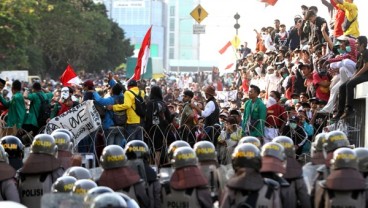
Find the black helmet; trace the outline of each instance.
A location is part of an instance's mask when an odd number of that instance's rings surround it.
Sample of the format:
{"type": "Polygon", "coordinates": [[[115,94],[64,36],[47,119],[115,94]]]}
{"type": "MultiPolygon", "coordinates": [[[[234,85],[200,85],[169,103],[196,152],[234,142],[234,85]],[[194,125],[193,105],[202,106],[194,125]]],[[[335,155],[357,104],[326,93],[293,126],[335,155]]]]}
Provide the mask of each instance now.
{"type": "Polygon", "coordinates": [[[54,182],[51,188],[51,191],[54,193],[64,193],[71,192],[75,183],[77,180],[77,179],[71,176],[61,176],[54,182]]]}
{"type": "Polygon", "coordinates": [[[332,169],[336,170],[339,169],[345,169],[347,168],[358,169],[358,161],[356,153],[351,149],[350,148],[346,148],[342,147],[344,148],[340,148],[334,151],[333,155],[333,159],[331,161],[331,165],[332,169]]]}
{"type": "Polygon", "coordinates": [[[274,138],[273,141],[282,145],[284,148],[285,153],[287,157],[290,157],[295,158],[295,150],[294,143],[292,139],[286,136],[278,136],[274,138]]]}
{"type": "Polygon", "coordinates": [[[9,163],[8,156],[8,155],[3,146],[0,145],[0,162],[4,162],[9,163]]]}
{"type": "Polygon", "coordinates": [[[100,158],[100,163],[103,169],[110,169],[117,168],[125,166],[127,166],[127,160],[124,150],[121,146],[117,145],[107,145],[103,150],[102,154],[100,158]]]}
{"type": "Polygon", "coordinates": [[[175,150],[180,147],[190,147],[190,145],[186,142],[182,140],[179,140],[172,142],[169,147],[168,150],[168,154],[169,160],[173,159],[173,155],[175,150]]]}
{"type": "Polygon", "coordinates": [[[357,156],[358,162],[359,171],[363,173],[364,173],[368,172],[368,149],[366,148],[358,147],[360,148],[355,148],[354,151],[355,152],[357,156]]]}
{"type": "Polygon", "coordinates": [[[345,133],[341,131],[331,131],[333,132],[329,132],[327,135],[326,143],[323,145],[325,150],[327,153],[332,152],[337,149],[343,147],[349,147],[349,142],[345,133]]]}
{"type": "Polygon", "coordinates": [[[212,142],[206,141],[200,141],[196,143],[195,142],[194,148],[193,148],[200,162],[205,161],[217,161],[217,156],[215,147],[212,142]]]}
{"type": "Polygon", "coordinates": [[[133,140],[129,142],[126,145],[124,150],[128,160],[140,159],[147,160],[149,159],[149,155],[150,151],[147,145],[147,144],[140,140],[133,140]]]}
{"type": "Polygon", "coordinates": [[[174,160],[173,167],[176,169],[184,167],[192,166],[196,166],[197,164],[197,158],[195,153],[193,149],[189,147],[179,147],[174,151],[173,160],[174,160]]]}
{"type": "Polygon", "coordinates": [[[282,161],[285,161],[286,159],[285,151],[283,146],[280,144],[272,141],[272,142],[267,143],[263,145],[261,152],[261,155],[262,157],[267,156],[276,158],[282,161]]]}
{"type": "Polygon", "coordinates": [[[92,176],[89,170],[83,167],[75,166],[67,169],[63,175],[66,176],[71,176],[77,179],[78,180],[84,179],[88,179],[92,180],[92,176]]]}
{"type": "Polygon", "coordinates": [[[73,141],[72,143],[70,136],[66,133],[61,131],[55,132],[55,131],[50,135],[54,137],[56,145],[58,146],[58,150],[67,151],[71,152],[73,147],[73,141]]]}
{"type": "Polygon", "coordinates": [[[21,141],[20,139],[15,136],[4,136],[0,141],[5,150],[8,154],[9,158],[23,158],[24,154],[24,146],[21,141]]]}
{"type": "Polygon", "coordinates": [[[95,198],[92,203],[91,208],[106,208],[110,207],[119,208],[128,208],[127,204],[124,200],[119,194],[115,193],[103,193],[95,198]]]}
{"type": "Polygon", "coordinates": [[[256,137],[250,136],[246,136],[242,138],[241,138],[238,144],[239,146],[239,144],[248,143],[255,145],[256,147],[260,149],[261,148],[261,144],[260,140],[256,137]]]}
{"type": "Polygon", "coordinates": [[[88,190],[87,194],[84,198],[84,202],[89,205],[93,202],[93,199],[100,195],[104,193],[114,193],[114,192],[111,188],[103,186],[98,186],[93,188],[89,190],[88,190]]]}
{"type": "Polygon", "coordinates": [[[73,142],[74,138],[74,136],[72,132],[66,129],[57,129],[55,130],[51,133],[59,132],[63,132],[68,134],[72,142],[73,142]]]}
{"type": "Polygon", "coordinates": [[[80,179],[75,182],[74,185],[72,189],[72,193],[75,194],[83,195],[87,194],[88,191],[93,188],[97,187],[97,185],[94,181],[87,179],[80,179]]]}
{"type": "Polygon", "coordinates": [[[312,152],[322,152],[323,150],[323,146],[326,142],[327,138],[327,133],[320,133],[316,135],[314,140],[312,144],[312,152]]]}
{"type": "Polygon", "coordinates": [[[260,150],[255,145],[248,143],[242,143],[244,144],[239,144],[234,150],[233,154],[232,155],[232,163],[234,170],[245,167],[250,168],[252,168],[256,170],[260,170],[262,164],[261,159],[260,150]]]}
{"type": "Polygon", "coordinates": [[[51,135],[45,134],[38,134],[38,135],[34,137],[34,139],[30,148],[30,153],[43,154],[47,154],[51,155],[56,156],[56,155],[58,148],[53,137],[51,135]]]}

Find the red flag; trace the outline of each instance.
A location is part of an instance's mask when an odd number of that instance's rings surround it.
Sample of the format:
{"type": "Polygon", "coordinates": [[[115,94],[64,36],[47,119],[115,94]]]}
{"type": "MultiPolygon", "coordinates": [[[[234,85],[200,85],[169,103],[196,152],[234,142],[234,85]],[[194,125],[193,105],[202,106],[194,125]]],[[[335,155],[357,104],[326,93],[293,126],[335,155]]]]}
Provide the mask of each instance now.
{"type": "Polygon", "coordinates": [[[230,41],[228,41],[226,45],[222,48],[219,50],[220,55],[221,54],[224,54],[231,45],[232,45],[230,41]]]}
{"type": "Polygon", "coordinates": [[[277,2],[279,0],[262,0],[260,1],[266,3],[266,7],[268,5],[270,5],[274,6],[277,2]]]}
{"type": "Polygon", "coordinates": [[[145,72],[148,61],[148,60],[150,53],[151,35],[151,33],[152,25],[148,30],[142,42],[141,47],[138,54],[137,65],[136,63],[135,71],[133,77],[134,80],[140,80],[141,77],[145,72]]]}
{"type": "Polygon", "coordinates": [[[60,82],[64,85],[62,86],[72,86],[70,85],[75,84],[77,85],[81,83],[81,81],[77,75],[74,71],[74,70],[68,63],[68,65],[64,72],[60,78],[60,82]]]}

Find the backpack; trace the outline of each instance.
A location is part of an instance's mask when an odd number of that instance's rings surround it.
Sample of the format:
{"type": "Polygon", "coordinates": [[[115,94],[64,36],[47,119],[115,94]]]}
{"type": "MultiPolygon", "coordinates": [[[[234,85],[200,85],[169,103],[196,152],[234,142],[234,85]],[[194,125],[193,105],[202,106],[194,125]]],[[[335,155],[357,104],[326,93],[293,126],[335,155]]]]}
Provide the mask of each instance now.
{"type": "Polygon", "coordinates": [[[51,112],[51,106],[50,102],[41,95],[42,94],[36,93],[38,96],[41,102],[40,104],[39,113],[37,117],[37,119],[39,127],[46,125],[46,121],[50,118],[51,112]]]}
{"type": "Polygon", "coordinates": [[[143,98],[141,96],[141,92],[139,89],[139,93],[137,96],[133,91],[129,90],[135,97],[135,103],[136,107],[137,108],[133,109],[137,115],[143,119],[144,117],[145,119],[146,109],[146,103],[145,103],[143,98]]]}
{"type": "Polygon", "coordinates": [[[166,120],[165,113],[166,109],[166,105],[161,101],[157,101],[153,103],[152,122],[153,125],[158,125],[162,123],[160,122],[164,122],[164,124],[166,120]]]}
{"type": "MultiPolygon", "coordinates": [[[[127,117],[126,110],[121,110],[123,111],[113,111],[113,115],[112,119],[114,123],[114,126],[123,126],[125,125],[127,121],[127,117]]],[[[124,101],[122,96],[118,96],[120,97],[114,99],[114,104],[123,104],[124,101]]]]}

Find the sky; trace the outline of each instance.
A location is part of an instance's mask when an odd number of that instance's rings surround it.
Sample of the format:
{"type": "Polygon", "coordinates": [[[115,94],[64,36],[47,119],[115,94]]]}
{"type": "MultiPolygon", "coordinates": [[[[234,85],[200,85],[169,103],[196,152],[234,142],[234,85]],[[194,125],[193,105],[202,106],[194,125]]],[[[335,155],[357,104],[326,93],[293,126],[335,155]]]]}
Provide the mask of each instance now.
{"type": "MultiPolygon", "coordinates": [[[[312,6],[317,6],[319,10],[318,15],[324,18],[329,22],[330,21],[328,12],[326,7],[322,5],[321,0],[279,0],[275,6],[271,6],[265,7],[264,3],[259,2],[259,0],[200,0],[198,1],[208,13],[207,18],[202,21],[201,24],[206,26],[206,34],[201,34],[200,41],[201,50],[200,55],[200,60],[216,60],[219,56],[218,51],[230,40],[234,37],[236,32],[234,26],[235,22],[234,15],[239,12],[240,17],[239,21],[240,27],[237,34],[242,42],[247,41],[250,48],[255,49],[255,34],[254,29],[260,30],[261,27],[266,26],[273,26],[273,20],[278,19],[289,28],[294,24],[293,19],[295,15],[301,15],[301,5],[312,6]]],[[[360,10],[358,18],[361,35],[368,35],[368,12],[363,12],[363,8],[368,8],[368,4],[367,0],[354,0],[360,10]]]]}

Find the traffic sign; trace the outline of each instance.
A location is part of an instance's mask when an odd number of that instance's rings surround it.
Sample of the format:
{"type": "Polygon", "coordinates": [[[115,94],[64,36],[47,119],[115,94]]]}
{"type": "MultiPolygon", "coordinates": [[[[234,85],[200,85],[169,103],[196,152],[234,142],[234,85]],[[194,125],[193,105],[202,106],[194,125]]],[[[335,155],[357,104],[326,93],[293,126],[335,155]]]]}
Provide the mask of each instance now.
{"type": "Polygon", "coordinates": [[[208,15],[207,11],[199,4],[190,14],[199,24],[205,19],[208,15]]]}
{"type": "Polygon", "coordinates": [[[193,34],[204,34],[205,32],[205,25],[193,25],[193,34]]]}

